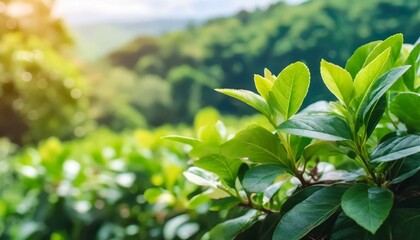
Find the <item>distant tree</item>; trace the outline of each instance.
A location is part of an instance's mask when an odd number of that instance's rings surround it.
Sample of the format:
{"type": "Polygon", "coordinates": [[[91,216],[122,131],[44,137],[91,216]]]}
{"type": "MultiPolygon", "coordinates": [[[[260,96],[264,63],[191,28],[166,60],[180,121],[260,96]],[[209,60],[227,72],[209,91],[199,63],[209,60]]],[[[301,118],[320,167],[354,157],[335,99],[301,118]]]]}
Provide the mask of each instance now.
{"type": "Polygon", "coordinates": [[[89,128],[87,124],[90,118],[87,111],[88,107],[88,87],[85,81],[80,75],[76,66],[70,60],[69,49],[71,49],[71,40],[62,22],[51,15],[51,8],[54,1],[9,0],[0,2],[0,33],[0,112],[2,116],[0,120],[0,136],[4,136],[19,144],[42,139],[51,136],[56,136],[64,138],[83,135],[89,128]]]}

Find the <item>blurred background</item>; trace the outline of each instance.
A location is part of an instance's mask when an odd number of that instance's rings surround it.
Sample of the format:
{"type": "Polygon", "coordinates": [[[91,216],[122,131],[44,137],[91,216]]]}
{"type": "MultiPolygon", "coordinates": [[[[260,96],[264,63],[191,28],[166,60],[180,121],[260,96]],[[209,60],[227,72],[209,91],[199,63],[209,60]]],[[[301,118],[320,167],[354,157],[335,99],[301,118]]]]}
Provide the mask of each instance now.
{"type": "Polygon", "coordinates": [[[236,213],[215,213],[208,199],[190,199],[199,189],[186,181],[182,175],[187,166],[186,149],[177,144],[161,140],[161,136],[175,133],[194,137],[200,125],[223,119],[228,132],[234,132],[253,122],[264,124],[264,120],[245,105],[215,92],[214,88],[239,88],[253,90],[253,74],[263,74],[265,66],[277,75],[286,65],[299,60],[305,62],[311,70],[311,86],[305,104],[323,99],[332,100],[320,78],[319,63],[322,58],[342,66],[355,49],[364,43],[385,38],[396,33],[404,33],[405,43],[415,43],[420,33],[420,2],[416,0],[306,0],[277,1],[273,0],[246,1],[234,0],[179,0],[0,0],[0,239],[197,239],[221,219],[236,213]]]}

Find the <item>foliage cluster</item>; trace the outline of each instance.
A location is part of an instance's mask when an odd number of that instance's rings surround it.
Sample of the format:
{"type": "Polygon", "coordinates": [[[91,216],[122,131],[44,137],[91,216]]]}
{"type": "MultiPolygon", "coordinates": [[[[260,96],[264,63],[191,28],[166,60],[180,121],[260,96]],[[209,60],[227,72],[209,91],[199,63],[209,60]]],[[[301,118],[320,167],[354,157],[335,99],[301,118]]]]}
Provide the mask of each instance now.
{"type": "MultiPolygon", "coordinates": [[[[27,147],[16,152],[16,146],[2,138],[0,142],[0,240],[26,240],[49,239],[53,240],[114,239],[184,239],[199,238],[224,218],[238,216],[226,211],[216,212],[210,209],[218,209],[217,205],[210,202],[208,198],[191,200],[191,196],[198,193],[203,189],[187,181],[181,173],[187,169],[187,149],[179,144],[162,139],[162,136],[177,133],[191,136],[197,131],[192,128],[184,126],[173,127],[165,126],[152,131],[141,129],[125,134],[117,134],[105,129],[98,130],[81,139],[63,142],[54,137],[45,140],[35,147],[27,147]]],[[[257,123],[268,126],[267,120],[260,116],[240,119],[223,117],[228,127],[226,131],[232,133],[238,131],[239,127],[252,123],[257,123]]],[[[219,113],[212,109],[201,110],[196,119],[196,126],[204,125],[210,119],[220,119],[219,113]]]]}
{"type": "Polygon", "coordinates": [[[196,184],[224,192],[225,208],[246,208],[242,216],[221,223],[207,233],[203,239],[230,239],[240,235],[244,239],[416,239],[420,213],[420,157],[420,120],[419,116],[420,88],[419,64],[420,40],[415,45],[403,44],[403,34],[396,34],[382,41],[370,42],[358,48],[348,60],[344,68],[322,59],[320,70],[323,82],[338,100],[333,102],[316,102],[299,112],[310,85],[310,72],[304,63],[298,62],[289,65],[276,76],[266,69],[264,76],[255,75],[254,81],[258,94],[246,90],[222,89],[218,91],[246,103],[263,114],[271,124],[270,129],[254,124],[231,137],[226,136],[213,125],[204,126],[197,139],[177,136],[167,137],[193,147],[190,153],[193,166],[184,173],[188,179],[196,184]]]}

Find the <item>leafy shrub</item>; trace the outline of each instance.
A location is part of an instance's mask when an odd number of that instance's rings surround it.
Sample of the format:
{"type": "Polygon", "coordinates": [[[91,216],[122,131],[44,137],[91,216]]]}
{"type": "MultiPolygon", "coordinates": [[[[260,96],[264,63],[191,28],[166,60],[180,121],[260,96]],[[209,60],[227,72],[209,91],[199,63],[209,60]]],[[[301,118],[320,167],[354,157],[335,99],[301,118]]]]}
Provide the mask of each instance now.
{"type": "MultiPolygon", "coordinates": [[[[6,159],[1,162],[9,169],[8,173],[1,176],[8,181],[2,182],[0,206],[0,239],[162,239],[165,222],[169,219],[188,212],[186,208],[186,195],[198,188],[179,177],[187,164],[179,159],[184,156],[183,148],[163,142],[159,137],[173,131],[169,129],[159,129],[154,133],[144,130],[138,130],[135,134],[123,136],[104,130],[97,131],[85,139],[64,143],[53,137],[42,142],[37,148],[28,148],[11,159],[6,159]],[[167,194],[170,204],[163,203],[159,206],[154,206],[147,203],[144,194],[145,189],[162,185],[171,190],[175,186],[179,190],[175,196],[167,194]]],[[[186,219],[192,223],[198,221],[200,215],[186,219]]]]}
{"type": "MultiPolygon", "coordinates": [[[[187,181],[182,174],[188,166],[185,160],[187,149],[179,144],[163,140],[162,136],[175,133],[193,136],[193,128],[183,126],[165,126],[152,130],[139,129],[128,134],[117,134],[104,129],[100,129],[83,138],[65,142],[53,137],[43,141],[37,146],[17,150],[15,146],[5,139],[0,139],[0,239],[75,239],[185,239],[198,238],[221,221],[227,213],[210,211],[215,208],[208,198],[198,198],[190,201],[191,196],[201,192],[201,187],[187,181]]],[[[239,126],[244,126],[252,122],[267,125],[264,118],[257,116],[241,119],[224,117],[227,127],[226,132],[236,132],[239,126]]],[[[204,109],[196,118],[196,126],[201,126],[211,119],[216,120],[221,116],[213,109],[204,109]]]]}
{"type": "Polygon", "coordinates": [[[277,77],[266,69],[264,76],[255,75],[254,81],[258,94],[246,90],[220,89],[216,90],[237,99],[260,111],[269,121],[272,127],[267,128],[257,125],[252,125],[233,136],[227,136],[220,129],[220,123],[216,121],[201,128],[197,139],[175,136],[167,137],[192,146],[190,153],[193,165],[183,174],[192,182],[211,189],[195,197],[208,195],[208,191],[219,192],[217,201],[225,201],[222,209],[237,208],[243,212],[239,216],[219,224],[205,235],[202,239],[231,239],[238,235],[240,239],[385,239],[416,239],[416,228],[419,224],[420,205],[419,196],[420,144],[418,106],[420,102],[419,56],[419,40],[414,46],[403,44],[403,34],[396,34],[382,41],[376,41],[360,46],[348,60],[344,68],[326,61],[321,60],[321,76],[326,86],[338,100],[334,102],[317,102],[299,111],[309,88],[310,80],[310,70],[300,61],[287,66],[277,77]]]}

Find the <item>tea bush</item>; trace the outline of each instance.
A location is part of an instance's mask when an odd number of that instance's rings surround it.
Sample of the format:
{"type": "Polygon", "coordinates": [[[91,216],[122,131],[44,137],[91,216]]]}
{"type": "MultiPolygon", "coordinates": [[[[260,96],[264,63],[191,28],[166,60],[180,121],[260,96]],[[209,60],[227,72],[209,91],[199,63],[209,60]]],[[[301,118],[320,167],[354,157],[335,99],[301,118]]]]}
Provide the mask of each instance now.
{"type": "Polygon", "coordinates": [[[217,91],[242,101],[262,113],[272,125],[268,128],[258,125],[252,125],[233,136],[225,135],[218,127],[220,123],[202,126],[197,138],[174,136],[168,138],[191,146],[190,156],[192,165],[184,174],[191,182],[209,188],[193,198],[199,198],[217,192],[214,198],[225,203],[221,209],[237,209],[242,212],[239,216],[220,223],[201,239],[277,239],[416,239],[416,226],[420,226],[420,173],[420,114],[419,41],[413,45],[403,44],[403,34],[396,34],[382,41],[370,42],[358,48],[348,60],[344,68],[324,60],[321,61],[321,79],[338,100],[334,102],[317,102],[300,111],[310,84],[310,71],[303,62],[296,62],[286,67],[276,76],[266,69],[264,76],[255,75],[254,81],[258,94],[247,90],[221,89],[217,91]]]}
{"type": "MultiPolygon", "coordinates": [[[[160,138],[166,135],[175,133],[193,136],[195,129],[185,126],[166,126],[152,130],[140,129],[134,132],[118,134],[105,129],[98,130],[83,139],[63,142],[56,138],[49,138],[38,145],[21,149],[5,140],[0,141],[0,240],[41,239],[65,240],[96,239],[184,239],[199,238],[224,218],[229,213],[209,211],[218,207],[205,198],[201,198],[191,201],[191,196],[198,193],[203,189],[187,181],[181,173],[187,169],[186,155],[187,149],[183,146],[160,138]]],[[[239,119],[227,117],[222,118],[227,124],[226,132],[234,132],[251,122],[268,125],[264,118],[258,116],[239,119]]],[[[197,115],[195,123],[197,127],[221,118],[215,109],[204,109],[197,115]]]]}

